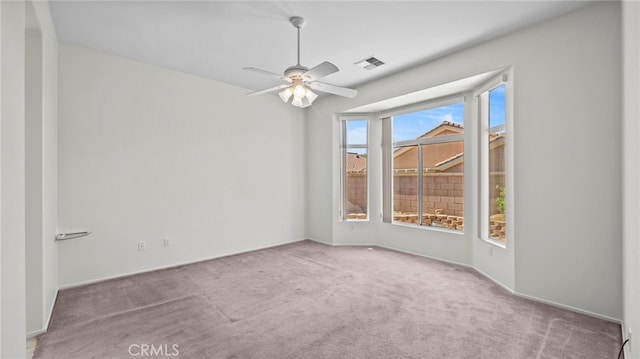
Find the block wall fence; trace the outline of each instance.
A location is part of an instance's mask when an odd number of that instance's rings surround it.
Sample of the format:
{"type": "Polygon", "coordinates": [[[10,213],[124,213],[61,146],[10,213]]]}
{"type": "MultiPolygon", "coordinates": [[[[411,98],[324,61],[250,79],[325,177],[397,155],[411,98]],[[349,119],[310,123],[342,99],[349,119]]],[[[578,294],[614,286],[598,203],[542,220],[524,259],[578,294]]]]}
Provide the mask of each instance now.
{"type": "MultiPolygon", "coordinates": [[[[425,172],[423,176],[423,223],[430,225],[437,222],[448,228],[455,229],[464,229],[464,178],[463,173],[437,173],[425,172]]],[[[418,185],[417,174],[415,170],[396,170],[393,179],[393,202],[394,220],[411,223],[418,223],[417,217],[418,197],[418,185]]],[[[367,174],[365,170],[360,172],[351,172],[347,174],[347,192],[348,206],[347,211],[349,219],[366,219],[367,201],[367,174]]],[[[498,195],[497,185],[504,187],[505,183],[504,173],[490,173],[490,198],[495,199],[498,195]]],[[[504,222],[492,220],[491,226],[499,231],[504,227],[504,222]]],[[[491,204],[491,215],[499,214],[496,204],[492,199],[491,204]]],[[[504,237],[503,233],[496,233],[495,237],[504,237]]]]}

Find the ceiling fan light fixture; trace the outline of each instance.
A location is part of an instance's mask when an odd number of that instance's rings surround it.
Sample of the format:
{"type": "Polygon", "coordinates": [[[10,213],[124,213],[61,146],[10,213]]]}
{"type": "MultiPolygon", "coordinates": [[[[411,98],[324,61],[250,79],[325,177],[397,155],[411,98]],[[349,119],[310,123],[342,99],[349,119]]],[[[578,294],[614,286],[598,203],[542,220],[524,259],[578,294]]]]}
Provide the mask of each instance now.
{"type": "Polygon", "coordinates": [[[246,95],[252,96],[279,91],[279,97],[287,104],[292,97],[291,105],[301,108],[305,108],[311,105],[319,96],[310,89],[322,92],[352,98],[357,94],[356,90],[345,88],[324,83],[316,82],[316,80],[335,73],[339,71],[338,67],[331,63],[326,61],[310,69],[300,64],[300,29],[305,25],[305,20],[297,15],[289,19],[290,23],[297,29],[297,64],[285,69],[283,76],[272,72],[251,67],[246,67],[243,69],[279,78],[288,83],[263,90],[252,92],[246,95]]]}
{"type": "Polygon", "coordinates": [[[300,99],[306,96],[306,91],[307,91],[303,85],[304,84],[298,83],[294,86],[293,93],[294,98],[298,98],[300,99]]]}
{"type": "Polygon", "coordinates": [[[302,102],[301,106],[298,107],[302,108],[307,108],[305,107],[311,106],[311,102],[305,97],[303,98],[302,98],[301,102],[302,102]]]}
{"type": "Polygon", "coordinates": [[[294,106],[299,107],[302,105],[302,98],[294,97],[294,99],[293,99],[291,104],[294,106]]]}
{"type": "Polygon", "coordinates": [[[307,89],[306,92],[305,98],[310,102],[308,103],[313,103],[313,101],[319,96],[310,90],[312,89],[307,89]]]}
{"type": "Polygon", "coordinates": [[[291,87],[287,87],[287,88],[279,93],[280,98],[286,103],[288,102],[290,98],[293,94],[291,87]]]}

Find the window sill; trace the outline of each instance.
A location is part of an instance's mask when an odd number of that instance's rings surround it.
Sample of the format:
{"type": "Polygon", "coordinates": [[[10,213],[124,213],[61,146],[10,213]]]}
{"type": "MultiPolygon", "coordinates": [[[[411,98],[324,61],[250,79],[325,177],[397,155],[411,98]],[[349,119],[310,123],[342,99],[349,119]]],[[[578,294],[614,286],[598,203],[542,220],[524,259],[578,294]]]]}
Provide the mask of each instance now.
{"type": "Polygon", "coordinates": [[[489,238],[479,238],[479,240],[483,241],[491,245],[504,249],[506,249],[506,241],[505,243],[489,238]]]}
{"type": "Polygon", "coordinates": [[[389,224],[404,227],[413,228],[421,230],[426,230],[431,231],[451,234],[458,235],[464,235],[464,231],[455,230],[451,229],[444,228],[431,226],[423,226],[415,224],[409,224],[401,222],[392,222],[389,224]]]}

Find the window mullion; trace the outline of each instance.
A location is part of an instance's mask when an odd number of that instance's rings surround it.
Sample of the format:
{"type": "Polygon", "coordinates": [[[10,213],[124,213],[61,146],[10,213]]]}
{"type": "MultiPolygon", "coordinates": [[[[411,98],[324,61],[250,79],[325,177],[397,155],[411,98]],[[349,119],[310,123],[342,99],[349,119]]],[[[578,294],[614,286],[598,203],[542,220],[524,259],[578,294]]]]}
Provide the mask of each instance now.
{"type": "Polygon", "coordinates": [[[392,119],[388,117],[383,119],[382,126],[383,126],[382,133],[382,141],[381,145],[382,151],[382,158],[383,176],[382,180],[383,184],[383,194],[382,219],[384,223],[392,223],[392,206],[393,202],[392,195],[393,180],[392,157],[391,135],[392,123],[392,119]]]}
{"type": "Polygon", "coordinates": [[[422,144],[418,144],[418,172],[417,181],[418,179],[417,188],[417,197],[418,225],[422,225],[423,201],[422,202],[423,184],[423,161],[422,144]]]}
{"type": "Polygon", "coordinates": [[[487,135],[489,126],[488,119],[489,112],[488,105],[488,93],[484,92],[478,96],[479,118],[480,118],[479,125],[479,133],[480,139],[479,143],[480,147],[479,155],[480,175],[480,182],[479,201],[480,207],[479,232],[480,238],[484,239],[488,238],[488,226],[489,216],[487,208],[488,208],[488,199],[489,195],[488,188],[488,178],[489,174],[487,157],[488,159],[488,140],[487,135]]]}
{"type": "Polygon", "coordinates": [[[446,136],[441,136],[429,138],[422,138],[410,140],[397,141],[393,143],[393,147],[400,147],[421,144],[423,145],[434,144],[453,142],[464,141],[464,135],[448,135],[446,136]]]}
{"type": "Polygon", "coordinates": [[[339,213],[341,220],[346,220],[347,216],[346,211],[347,213],[347,177],[346,172],[347,168],[346,158],[347,150],[346,127],[346,121],[340,121],[341,125],[340,127],[341,145],[340,151],[341,165],[341,174],[340,193],[341,203],[339,213]]]}

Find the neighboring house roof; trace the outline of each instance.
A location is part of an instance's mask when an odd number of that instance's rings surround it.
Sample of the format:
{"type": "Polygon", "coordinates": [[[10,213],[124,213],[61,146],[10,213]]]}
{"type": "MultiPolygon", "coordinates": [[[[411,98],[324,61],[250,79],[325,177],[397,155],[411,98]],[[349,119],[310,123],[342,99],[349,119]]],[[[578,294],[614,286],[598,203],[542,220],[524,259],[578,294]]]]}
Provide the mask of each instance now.
{"type": "Polygon", "coordinates": [[[490,141],[490,149],[492,149],[501,145],[504,145],[505,137],[506,136],[502,133],[494,136],[490,141]]]}
{"type": "Polygon", "coordinates": [[[463,133],[464,128],[463,125],[448,121],[443,121],[442,123],[418,137],[419,138],[430,138],[435,137],[447,130],[458,133],[463,133]]]}
{"type": "MultiPolygon", "coordinates": [[[[461,134],[465,131],[463,125],[455,123],[448,121],[444,121],[432,129],[417,137],[418,138],[430,138],[437,137],[440,135],[446,135],[461,134]],[[454,132],[452,133],[443,133],[445,132],[454,132]]],[[[399,156],[405,152],[412,150],[412,147],[402,147],[394,152],[394,157],[399,156]]]]}
{"type": "Polygon", "coordinates": [[[460,153],[455,155],[436,164],[433,170],[438,172],[445,171],[450,168],[458,164],[463,162],[463,153],[460,153]]]}
{"type": "Polygon", "coordinates": [[[360,172],[366,170],[367,166],[367,158],[357,153],[347,152],[346,167],[346,172],[360,172]]]}
{"type": "MultiPolygon", "coordinates": [[[[433,170],[438,172],[445,171],[450,168],[463,162],[463,153],[459,153],[455,155],[440,162],[436,164],[433,170]]],[[[500,134],[493,137],[490,141],[490,149],[492,149],[504,145],[504,141],[505,137],[504,134],[500,134]]]]}

